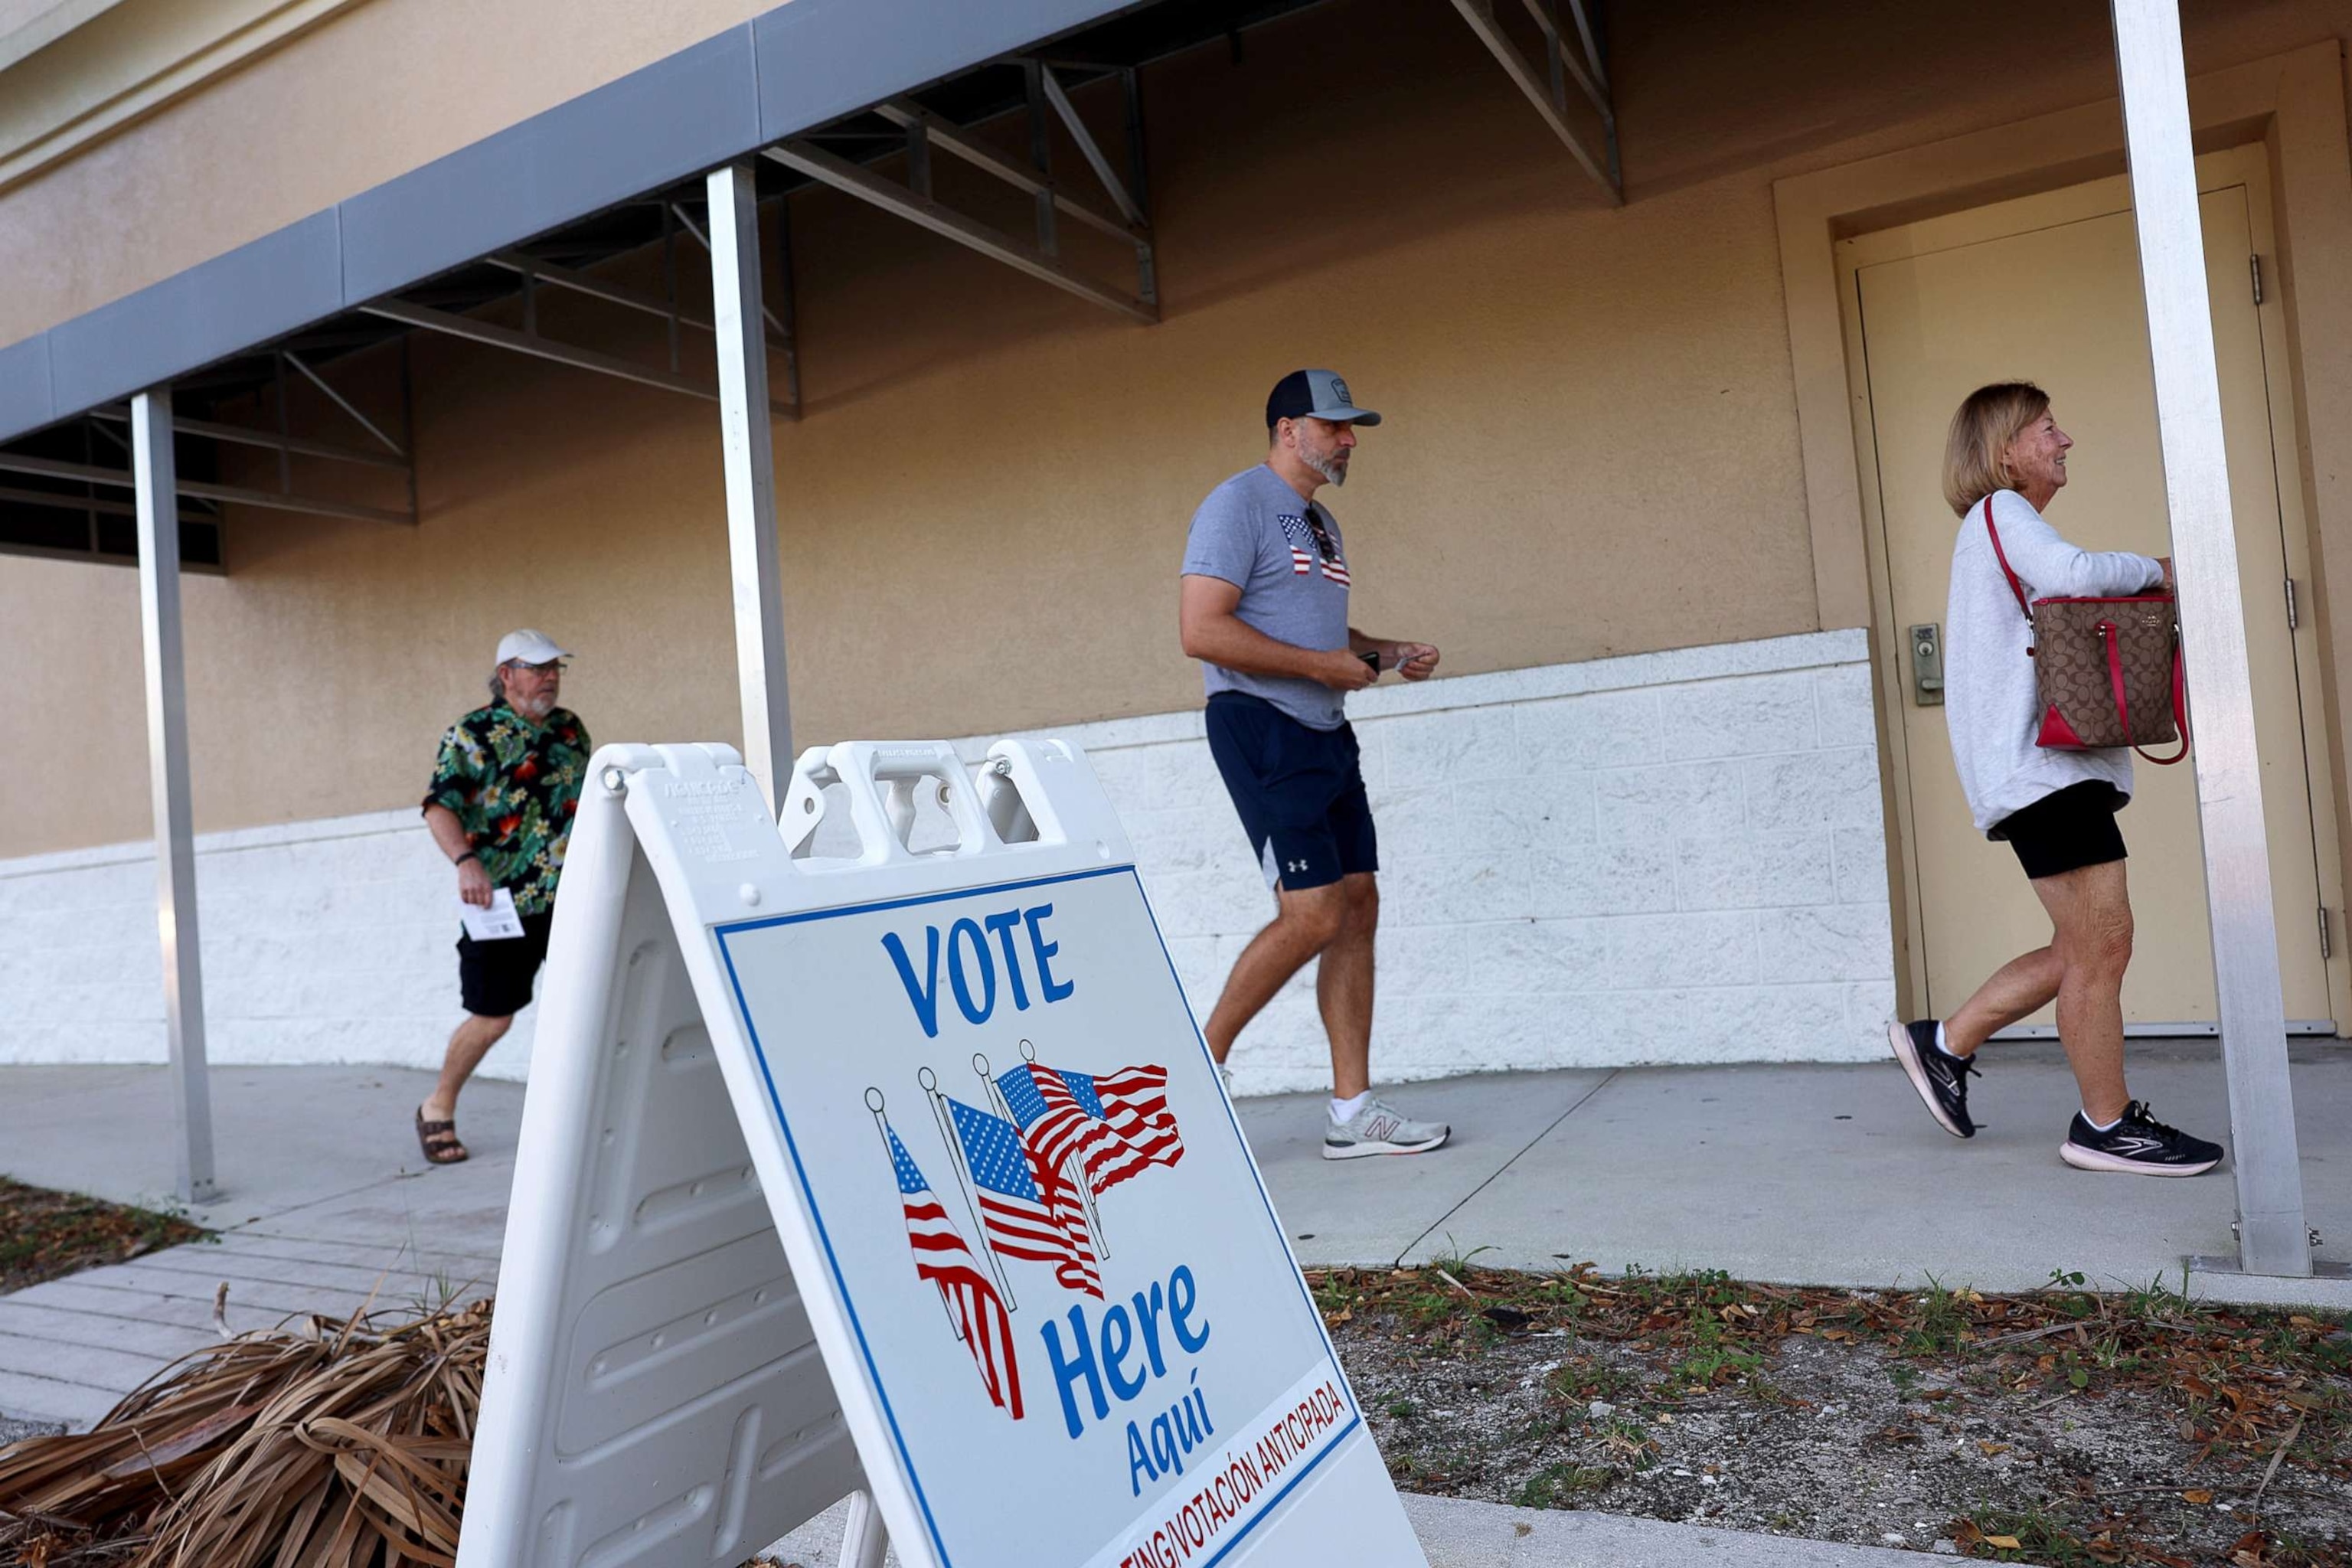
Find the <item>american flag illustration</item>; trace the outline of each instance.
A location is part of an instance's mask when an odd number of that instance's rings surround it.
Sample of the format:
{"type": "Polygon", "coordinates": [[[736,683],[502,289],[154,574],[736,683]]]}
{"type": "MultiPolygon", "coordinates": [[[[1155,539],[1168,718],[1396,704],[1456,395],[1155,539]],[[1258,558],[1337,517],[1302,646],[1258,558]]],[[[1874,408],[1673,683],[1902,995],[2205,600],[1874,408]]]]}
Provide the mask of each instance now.
{"type": "Polygon", "coordinates": [[[1185,1152],[1181,1132],[1166,1098],[1167,1070],[1162,1067],[1147,1065],[1121,1068],[1111,1074],[1098,1076],[1067,1071],[1059,1072],[1082,1110],[1107,1122],[1124,1141],[1142,1151],[1153,1163],[1173,1167],[1185,1152]]]}
{"type": "Polygon", "coordinates": [[[1059,1172],[1074,1158],[1089,1190],[1097,1196],[1156,1163],[1172,1165],[1182,1152],[1181,1140],[1164,1098],[1165,1070],[1158,1068],[1128,1068],[1099,1080],[1085,1075],[1066,1075],[1031,1062],[1001,1074],[997,1081],[1027,1147],[1044,1167],[1059,1172]],[[1121,1119],[1142,1134],[1131,1141],[1108,1115],[1116,1101],[1121,1119]],[[1107,1100],[1098,1092],[1101,1085],[1116,1082],[1130,1087],[1107,1100]],[[1087,1098],[1082,1102],[1073,1079],[1083,1080],[1087,1098]]]}
{"type": "Polygon", "coordinates": [[[1018,1421],[1024,1414],[1016,1352],[1007,1310],[894,1130],[885,1123],[885,1131],[901,1195],[906,1224],[919,1277],[935,1283],[959,1335],[971,1351],[992,1402],[1018,1421]]]}
{"type": "Polygon", "coordinates": [[[1311,515],[1280,514],[1278,520],[1290,543],[1295,575],[1307,574],[1319,560],[1322,574],[1327,579],[1347,586],[1352,582],[1335,535],[1323,529],[1311,515]],[[1321,547],[1326,542],[1330,546],[1327,554],[1321,547]]]}
{"type": "Polygon", "coordinates": [[[945,1101],[974,1184],[981,1222],[989,1246],[1003,1257],[1055,1264],[1057,1281],[1065,1288],[1103,1297],[1095,1254],[1087,1234],[1082,1198],[1057,1169],[1039,1167],[1013,1125],[996,1114],[973,1108],[949,1097],[945,1101]]]}
{"type": "Polygon", "coordinates": [[[1303,518],[1296,514],[1280,514],[1277,520],[1289,542],[1294,574],[1308,574],[1312,570],[1317,557],[1310,533],[1303,518]]]}

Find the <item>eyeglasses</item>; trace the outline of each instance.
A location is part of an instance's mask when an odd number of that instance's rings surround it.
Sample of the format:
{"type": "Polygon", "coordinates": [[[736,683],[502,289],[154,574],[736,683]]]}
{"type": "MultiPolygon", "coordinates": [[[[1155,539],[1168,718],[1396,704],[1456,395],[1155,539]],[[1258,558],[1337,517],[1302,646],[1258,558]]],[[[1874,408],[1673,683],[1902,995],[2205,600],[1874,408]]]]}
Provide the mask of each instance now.
{"type": "Polygon", "coordinates": [[[1320,519],[1318,509],[1311,502],[1305,512],[1305,520],[1324,561],[1337,563],[1339,558],[1337,543],[1320,519]]]}
{"type": "Polygon", "coordinates": [[[551,660],[541,663],[530,663],[520,660],[510,660],[501,668],[518,672],[537,675],[560,675],[567,667],[562,660],[551,660]]]}

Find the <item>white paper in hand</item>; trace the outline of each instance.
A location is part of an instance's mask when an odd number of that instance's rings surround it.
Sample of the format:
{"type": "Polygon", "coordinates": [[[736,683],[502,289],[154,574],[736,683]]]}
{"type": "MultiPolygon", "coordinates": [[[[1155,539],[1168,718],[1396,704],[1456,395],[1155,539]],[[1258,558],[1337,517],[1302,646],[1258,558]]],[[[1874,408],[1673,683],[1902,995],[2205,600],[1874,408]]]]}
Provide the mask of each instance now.
{"type": "Polygon", "coordinates": [[[520,938],[525,933],[509,889],[495,889],[491,905],[483,909],[459,900],[459,911],[466,934],[477,942],[520,938]]]}

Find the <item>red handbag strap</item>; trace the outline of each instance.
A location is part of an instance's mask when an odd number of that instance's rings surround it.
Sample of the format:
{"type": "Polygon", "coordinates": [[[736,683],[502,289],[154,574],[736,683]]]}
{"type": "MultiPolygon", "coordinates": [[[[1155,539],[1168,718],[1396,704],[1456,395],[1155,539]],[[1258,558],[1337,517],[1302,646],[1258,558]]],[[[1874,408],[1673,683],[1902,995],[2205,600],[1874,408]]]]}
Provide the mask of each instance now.
{"type": "MultiPolygon", "coordinates": [[[[2132,748],[2145,760],[2155,765],[2173,765],[2186,758],[2190,745],[2185,703],[2185,663],[2182,650],[2176,644],[2172,673],[2172,699],[2177,728],[2180,738],[2180,750],[2169,758],[2155,757],[2138,745],[2132,748]]],[[[2132,733],[2116,626],[2112,622],[2103,621],[2097,624],[2105,648],[2112,691],[2126,735],[2132,733]]]]}
{"type": "Polygon", "coordinates": [[[2001,569],[2012,590],[2021,612],[2031,626],[2032,616],[2021,581],[2008,562],[1992,518],[1992,496],[1989,494],[1984,500],[1983,519],[1985,527],[2001,569]]]}

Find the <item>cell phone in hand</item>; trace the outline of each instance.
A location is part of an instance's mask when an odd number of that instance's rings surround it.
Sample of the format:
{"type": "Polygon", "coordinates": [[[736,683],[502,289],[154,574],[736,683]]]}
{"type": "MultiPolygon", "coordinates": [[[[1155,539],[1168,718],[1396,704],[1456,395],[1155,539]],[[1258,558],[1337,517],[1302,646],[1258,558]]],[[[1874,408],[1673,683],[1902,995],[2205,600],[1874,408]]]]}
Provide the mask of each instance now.
{"type": "Polygon", "coordinates": [[[1364,651],[1356,656],[1364,662],[1371,672],[1377,677],[1381,670],[1381,655],[1376,651],[1364,651]]]}

